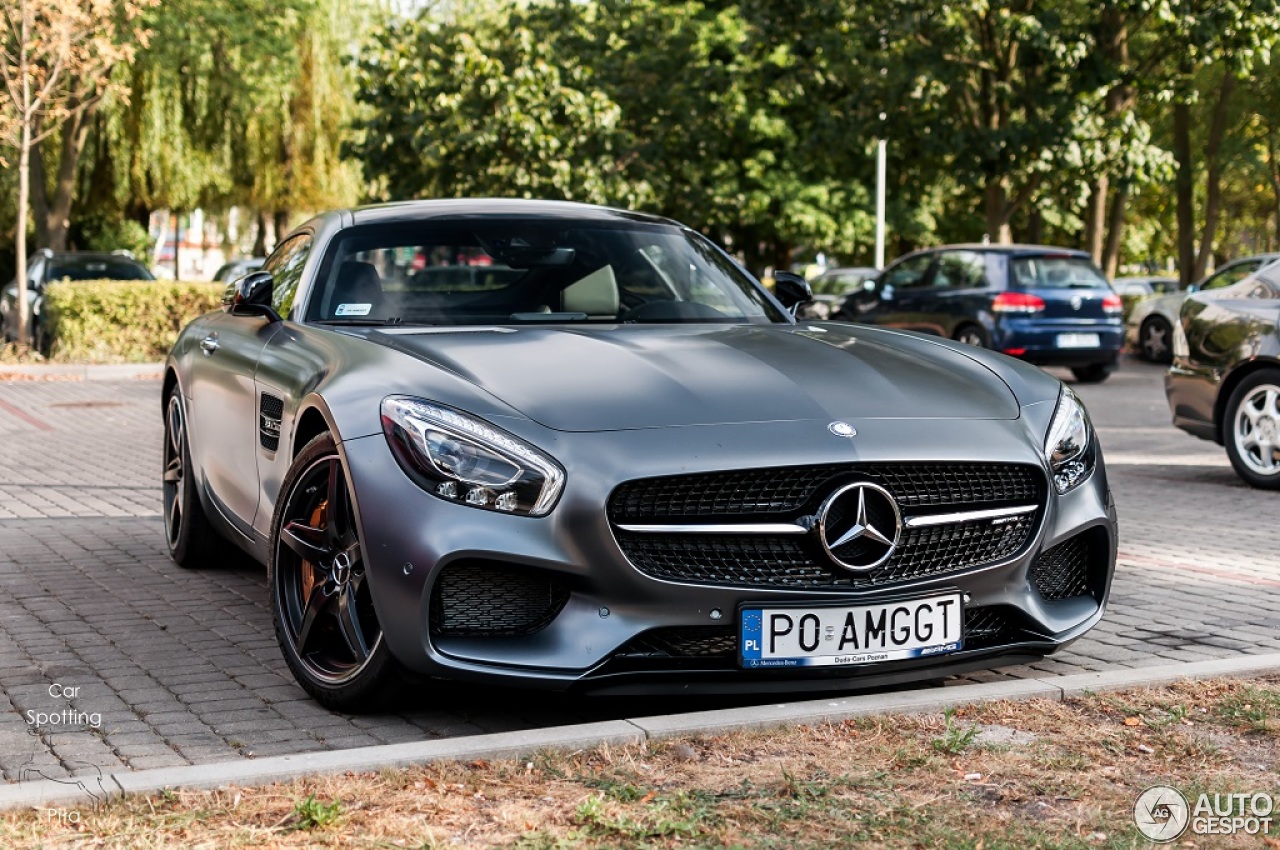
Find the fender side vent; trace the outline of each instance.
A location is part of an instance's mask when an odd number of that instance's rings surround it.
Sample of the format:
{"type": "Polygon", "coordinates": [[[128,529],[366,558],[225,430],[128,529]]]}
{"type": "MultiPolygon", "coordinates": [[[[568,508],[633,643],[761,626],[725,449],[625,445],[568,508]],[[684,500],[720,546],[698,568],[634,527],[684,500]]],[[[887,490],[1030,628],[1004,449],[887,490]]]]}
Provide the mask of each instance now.
{"type": "Polygon", "coordinates": [[[263,392],[260,397],[259,418],[260,442],[262,447],[269,451],[274,452],[278,450],[283,410],[283,400],[276,396],[263,392]]]}

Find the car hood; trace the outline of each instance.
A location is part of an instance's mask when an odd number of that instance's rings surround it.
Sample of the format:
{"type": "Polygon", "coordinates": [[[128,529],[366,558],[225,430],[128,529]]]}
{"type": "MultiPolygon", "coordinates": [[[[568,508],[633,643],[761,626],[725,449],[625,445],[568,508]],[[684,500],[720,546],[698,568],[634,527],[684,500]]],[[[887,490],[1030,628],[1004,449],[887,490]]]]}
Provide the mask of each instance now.
{"type": "Polygon", "coordinates": [[[663,325],[430,329],[391,329],[369,332],[366,338],[458,375],[540,424],[559,431],[597,431],[795,420],[928,419],[1016,419],[1019,403],[1007,385],[991,370],[948,345],[910,334],[838,324],[753,326],[663,325]]]}

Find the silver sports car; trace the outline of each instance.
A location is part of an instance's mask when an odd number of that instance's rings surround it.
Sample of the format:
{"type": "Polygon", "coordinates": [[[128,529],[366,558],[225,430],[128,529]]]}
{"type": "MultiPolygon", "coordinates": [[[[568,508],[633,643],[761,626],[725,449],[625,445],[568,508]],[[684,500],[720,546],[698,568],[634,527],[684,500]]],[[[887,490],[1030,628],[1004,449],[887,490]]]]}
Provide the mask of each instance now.
{"type": "Polygon", "coordinates": [[[164,506],[169,549],[182,566],[215,565],[229,540],[264,563],[280,647],[298,682],[325,705],[354,711],[439,678],[624,693],[836,689],[925,678],[1037,658],[1062,648],[1100,620],[1116,557],[1116,518],[1099,447],[1085,410],[1072,391],[1034,366],[948,340],[874,327],[795,321],[791,312],[809,296],[801,278],[779,274],[776,298],[705,237],[670,220],[569,203],[485,200],[417,202],[325,213],[284,239],[262,268],[229,286],[223,310],[196,319],[177,338],[164,376],[164,506]]]}

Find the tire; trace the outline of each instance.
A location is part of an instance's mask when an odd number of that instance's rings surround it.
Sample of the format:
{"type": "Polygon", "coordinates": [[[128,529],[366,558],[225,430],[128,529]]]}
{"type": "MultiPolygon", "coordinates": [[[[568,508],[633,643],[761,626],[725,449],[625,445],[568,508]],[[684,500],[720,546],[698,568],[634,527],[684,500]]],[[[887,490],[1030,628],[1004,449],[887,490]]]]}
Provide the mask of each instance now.
{"type": "Polygon", "coordinates": [[[957,328],[952,337],[955,341],[980,348],[990,348],[989,338],[985,330],[979,325],[968,323],[957,328]]]}
{"type": "Polygon", "coordinates": [[[1106,380],[1114,369],[1114,363],[1099,363],[1081,367],[1070,368],[1077,383],[1087,384],[1100,383],[1106,380]]]}
{"type": "Polygon", "coordinates": [[[33,331],[33,348],[43,357],[48,358],[51,354],[52,341],[47,332],[41,324],[37,324],[33,331]]]}
{"type": "Polygon", "coordinates": [[[403,683],[399,666],[388,650],[370,594],[352,496],[334,439],[327,433],[315,437],[301,450],[285,477],[273,522],[268,569],[268,590],[277,639],[286,663],[301,686],[317,701],[329,708],[351,713],[379,709],[400,691],[403,683]]]}
{"type": "Polygon", "coordinates": [[[1280,411],[1280,370],[1268,368],[1258,371],[1248,376],[1233,390],[1225,408],[1221,431],[1230,461],[1237,474],[1250,485],[1262,489],[1280,489],[1280,411]]]}
{"type": "Polygon", "coordinates": [[[1145,360],[1158,363],[1172,363],[1172,352],[1171,348],[1172,334],[1172,329],[1169,322],[1160,316],[1152,316],[1145,320],[1140,327],[1139,335],[1138,352],[1140,357],[1145,360]]]}
{"type": "Polygon", "coordinates": [[[162,490],[166,540],[172,561],[185,568],[194,569],[221,566],[229,556],[230,546],[211,525],[194,487],[190,485],[192,464],[190,454],[185,406],[180,390],[175,385],[166,400],[165,407],[162,490]]]}

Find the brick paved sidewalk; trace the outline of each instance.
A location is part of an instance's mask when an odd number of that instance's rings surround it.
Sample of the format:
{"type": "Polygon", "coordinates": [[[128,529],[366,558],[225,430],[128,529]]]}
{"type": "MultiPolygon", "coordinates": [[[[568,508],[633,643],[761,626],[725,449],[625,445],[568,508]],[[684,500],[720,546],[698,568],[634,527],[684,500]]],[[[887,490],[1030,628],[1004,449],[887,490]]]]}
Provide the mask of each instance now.
{"type": "MultiPolygon", "coordinates": [[[[350,717],[329,712],[308,699],[286,671],[272,633],[262,568],[249,563],[218,572],[186,572],[168,561],[159,516],[159,382],[131,380],[107,382],[0,383],[0,770],[12,782],[34,768],[46,777],[108,769],[154,767],[424,739],[753,702],[738,700],[587,700],[531,693],[513,701],[508,693],[439,684],[388,716],[350,717]],[[49,715],[33,726],[28,712],[49,715]]],[[[1129,365],[1104,385],[1080,388],[1102,436],[1121,517],[1121,555],[1110,612],[1100,626],[1064,653],[1037,665],[974,675],[977,680],[1131,667],[1280,650],[1280,557],[1269,544],[1280,500],[1239,484],[1219,447],[1190,439],[1168,426],[1158,370],[1129,365]]]]}

